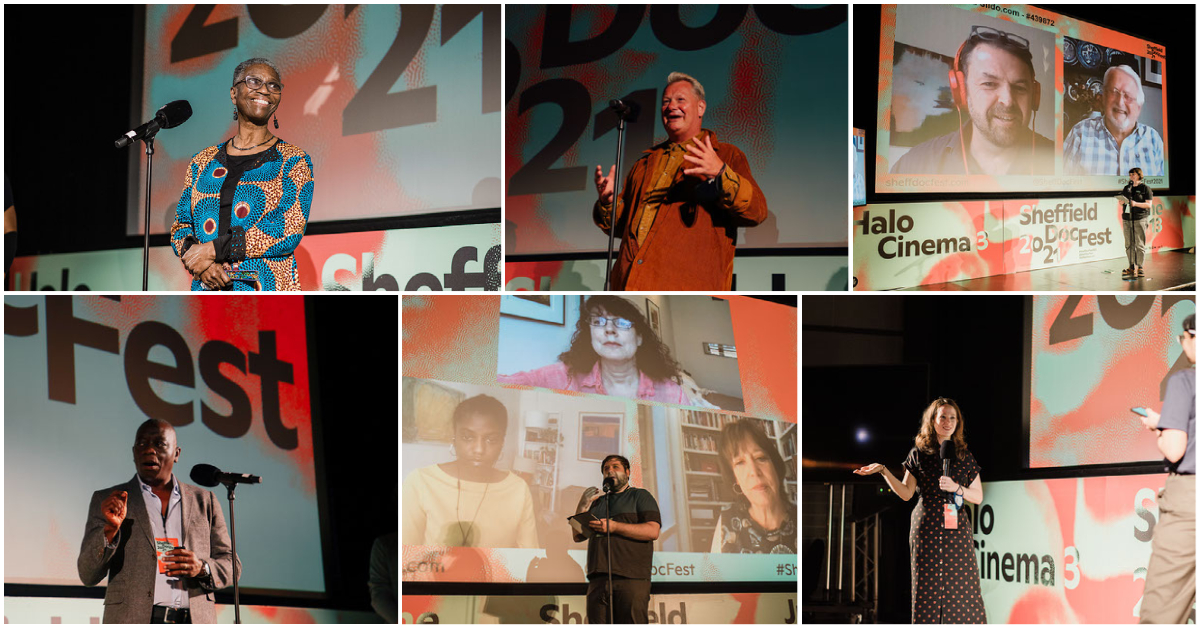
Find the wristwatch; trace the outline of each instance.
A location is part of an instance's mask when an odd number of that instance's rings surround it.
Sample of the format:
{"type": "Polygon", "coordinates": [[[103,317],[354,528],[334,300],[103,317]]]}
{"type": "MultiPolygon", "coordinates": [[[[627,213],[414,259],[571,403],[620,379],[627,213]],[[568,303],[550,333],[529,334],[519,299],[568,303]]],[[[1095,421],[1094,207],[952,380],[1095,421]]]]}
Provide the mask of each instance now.
{"type": "Polygon", "coordinates": [[[209,566],[207,562],[202,562],[202,570],[200,576],[202,578],[210,578],[211,574],[209,566]]]}

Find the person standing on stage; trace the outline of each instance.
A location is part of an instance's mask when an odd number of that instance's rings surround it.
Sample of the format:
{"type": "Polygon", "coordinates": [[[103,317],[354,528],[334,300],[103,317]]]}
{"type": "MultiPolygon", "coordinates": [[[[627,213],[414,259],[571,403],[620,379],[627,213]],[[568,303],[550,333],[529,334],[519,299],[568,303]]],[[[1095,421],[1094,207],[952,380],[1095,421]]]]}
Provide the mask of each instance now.
{"type": "Polygon", "coordinates": [[[896,494],[906,501],[919,492],[920,498],[911,515],[910,540],[912,581],[912,623],[987,623],[981,592],[979,573],[968,510],[962,507],[965,500],[980,505],[983,495],[979,467],[966,445],[961,411],[954,400],[939,397],[925,409],[915,445],[902,465],[905,470],[903,480],[899,480],[883,465],[876,463],[859,468],[853,473],[864,476],[882,472],[885,481],[896,494]],[[943,463],[939,455],[939,445],[948,441],[954,444],[949,476],[942,475],[943,463]]]}
{"type": "MultiPolygon", "coordinates": [[[[598,519],[590,522],[590,527],[598,533],[589,540],[587,559],[588,592],[586,597],[588,624],[608,623],[608,539],[605,535],[607,523],[612,529],[612,571],[613,623],[648,623],[648,614],[653,543],[660,536],[661,518],[658,503],[648,490],[629,486],[630,463],[625,457],[614,454],[604,458],[601,466],[604,477],[615,480],[611,498],[605,496],[599,489],[592,487],[583,492],[576,513],[589,512],[598,519]],[[609,498],[612,502],[611,516],[607,508],[609,498]]],[[[574,534],[576,543],[585,539],[584,535],[574,534]]]]}
{"type": "Polygon", "coordinates": [[[296,291],[301,290],[294,253],[303,236],[309,215],[314,185],[312,160],[303,150],[276,137],[268,129],[268,122],[274,117],[274,129],[280,128],[276,112],[282,100],[283,84],[276,66],[265,58],[249,58],[234,69],[230,95],[239,131],[229,140],[210,147],[194,156],[189,165],[171,233],[171,245],[192,278],[191,290],[233,290],[296,291]]]}
{"type": "MultiPolygon", "coordinates": [[[[610,283],[612,290],[731,290],[734,254],[739,227],[752,227],[764,221],[768,212],[765,196],[753,178],[746,156],[732,144],[720,142],[714,132],[701,127],[706,108],[704,88],[696,78],[674,71],[668,76],[661,107],[661,119],[669,140],[647,150],[634,164],[623,184],[620,198],[616,200],[616,236],[622,240],[612,271],[610,283]]],[[[612,223],[615,170],[614,164],[605,177],[599,164],[594,175],[599,198],[593,209],[594,223],[607,234],[612,223]]]]}
{"type": "Polygon", "coordinates": [[[232,584],[233,563],[237,560],[239,577],[242,573],[240,560],[233,554],[221,507],[213,492],[180,482],[172,473],[181,453],[173,427],[166,421],[151,418],[138,427],[132,451],[137,474],[128,482],[95,492],[91,498],[85,532],[76,566],[83,585],[93,587],[107,576],[108,580],[104,598],[104,623],[216,623],[214,592],[232,584]]]}
{"type": "Polygon", "coordinates": [[[1160,518],[1154,530],[1140,616],[1140,623],[1186,623],[1196,602],[1195,501],[1196,495],[1195,418],[1195,315],[1188,315],[1183,324],[1183,333],[1177,337],[1184,353],[1193,368],[1178,370],[1168,378],[1161,414],[1149,409],[1142,421],[1146,428],[1158,433],[1157,444],[1169,472],[1164,488],[1157,495],[1160,518]]]}
{"type": "Polygon", "coordinates": [[[1086,118],[1075,124],[1066,137],[1063,146],[1063,166],[1065,175],[1119,175],[1123,167],[1139,167],[1144,169],[1147,176],[1164,176],[1165,149],[1162,138],[1155,129],[1138,121],[1145,101],[1145,95],[1140,76],[1127,64],[1108,67],[1103,77],[1102,115],[1086,118]]]}
{"type": "Polygon", "coordinates": [[[1129,181],[1120,194],[1131,200],[1124,204],[1123,221],[1123,232],[1127,257],[1130,266],[1122,271],[1123,278],[1145,277],[1143,264],[1146,247],[1146,230],[1149,225],[1149,221],[1153,191],[1143,183],[1142,170],[1136,167],[1129,171],[1129,181]]]}

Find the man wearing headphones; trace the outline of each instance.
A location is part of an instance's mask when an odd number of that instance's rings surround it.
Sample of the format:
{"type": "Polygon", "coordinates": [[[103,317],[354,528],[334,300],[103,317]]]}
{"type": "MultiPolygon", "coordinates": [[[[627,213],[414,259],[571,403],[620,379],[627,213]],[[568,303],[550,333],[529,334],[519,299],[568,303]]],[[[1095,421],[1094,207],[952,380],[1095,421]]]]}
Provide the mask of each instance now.
{"type": "Polygon", "coordinates": [[[891,174],[1050,175],[1054,173],[1054,142],[1032,131],[1032,122],[1040,104],[1040,84],[1036,79],[1029,43],[1025,38],[988,27],[976,25],[958,51],[948,80],[960,120],[959,130],[927,141],[907,151],[892,167],[891,174]],[[964,108],[970,119],[968,124],[961,123],[964,108]]]}

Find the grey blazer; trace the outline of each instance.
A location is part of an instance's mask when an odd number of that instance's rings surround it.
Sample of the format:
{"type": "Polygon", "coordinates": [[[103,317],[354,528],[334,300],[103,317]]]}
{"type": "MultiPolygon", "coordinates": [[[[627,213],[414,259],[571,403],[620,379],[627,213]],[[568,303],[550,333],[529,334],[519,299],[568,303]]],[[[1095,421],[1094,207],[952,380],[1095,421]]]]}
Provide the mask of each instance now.
{"type": "MultiPolygon", "coordinates": [[[[88,518],[77,564],[79,576],[85,586],[94,586],[108,576],[103,623],[150,623],[152,611],[157,560],[140,486],[135,475],[129,482],[97,491],[92,496],[88,511],[88,518]],[[115,549],[107,548],[103,532],[105,523],[101,510],[102,503],[113,490],[128,491],[127,514],[117,534],[115,549]]],[[[186,578],[193,623],[216,623],[216,616],[213,592],[232,584],[234,557],[220,504],[212,492],[180,481],[183,533],[183,546],[193,551],[210,568],[211,578],[186,578]]],[[[241,563],[238,559],[238,572],[241,577],[241,563]]]]}

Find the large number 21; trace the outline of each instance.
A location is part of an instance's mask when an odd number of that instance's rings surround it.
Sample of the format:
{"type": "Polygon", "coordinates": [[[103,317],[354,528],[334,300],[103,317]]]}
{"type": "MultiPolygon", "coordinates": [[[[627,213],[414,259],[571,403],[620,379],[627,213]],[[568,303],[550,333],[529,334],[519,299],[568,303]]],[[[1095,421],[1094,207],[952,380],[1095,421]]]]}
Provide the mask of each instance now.
{"type": "MultiPolygon", "coordinates": [[[[431,29],[436,7],[432,5],[410,5],[402,8],[402,20],[395,39],[381,61],[343,111],[343,136],[366,133],[436,121],[437,86],[433,85],[396,93],[388,92],[418,53],[431,29]]],[[[477,16],[482,14],[482,114],[499,111],[500,102],[499,41],[500,7],[494,5],[447,5],[443,7],[440,44],[444,45],[477,16]]],[[[238,17],[206,25],[206,21],[214,9],[214,5],[195,5],[171,41],[171,62],[175,63],[236,47],[238,39],[238,17]]],[[[247,5],[246,10],[251,20],[262,33],[275,39],[285,39],[304,32],[321,18],[328,5],[247,5]]],[[[356,7],[350,6],[342,16],[347,19],[356,7]]]]}

